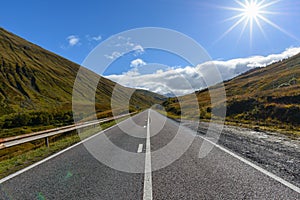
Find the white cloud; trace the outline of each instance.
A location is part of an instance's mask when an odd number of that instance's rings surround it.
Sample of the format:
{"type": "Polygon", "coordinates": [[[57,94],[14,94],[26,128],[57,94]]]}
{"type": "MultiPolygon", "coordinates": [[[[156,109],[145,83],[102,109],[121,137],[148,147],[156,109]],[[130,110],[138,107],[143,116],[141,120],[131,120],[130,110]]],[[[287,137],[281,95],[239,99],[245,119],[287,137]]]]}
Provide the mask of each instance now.
{"type": "Polygon", "coordinates": [[[143,46],[132,41],[131,42],[131,38],[127,38],[122,36],[118,36],[115,40],[111,41],[112,42],[108,45],[111,49],[112,54],[108,54],[104,55],[104,56],[109,59],[113,59],[117,58],[111,55],[115,52],[119,52],[119,55],[123,56],[126,52],[130,52],[133,51],[133,55],[136,56],[140,55],[144,53],[144,48],[142,47],[143,46]]]}
{"type": "Polygon", "coordinates": [[[88,41],[91,42],[93,41],[98,42],[101,40],[102,40],[102,36],[100,35],[96,36],[92,36],[88,34],[88,35],[85,36],[88,41]]]}
{"type": "MultiPolygon", "coordinates": [[[[134,68],[127,72],[120,75],[111,75],[105,77],[124,85],[130,87],[150,90],[161,94],[172,93],[177,94],[175,95],[180,95],[192,92],[196,89],[200,89],[199,84],[203,86],[203,81],[202,79],[193,67],[177,68],[178,69],[169,68],[166,70],[157,70],[151,74],[142,74],[138,71],[142,71],[141,67],[143,66],[147,69],[148,65],[140,65],[140,68],[134,68]]],[[[142,63],[138,61],[134,63],[142,63]]]]}
{"type": "Polygon", "coordinates": [[[215,84],[219,79],[206,84],[203,77],[210,77],[215,75],[211,73],[212,65],[213,65],[218,69],[224,81],[236,76],[255,67],[263,67],[273,63],[300,53],[300,47],[297,48],[290,48],[279,54],[273,54],[266,56],[255,56],[247,58],[239,58],[226,61],[213,61],[200,64],[194,67],[189,66],[178,68],[174,68],[170,67],[163,70],[162,69],[156,70],[152,73],[148,74],[139,73],[143,69],[140,67],[149,67],[143,60],[137,59],[131,62],[132,69],[129,71],[120,75],[110,75],[105,77],[121,84],[129,87],[145,89],[162,94],[173,93],[176,95],[182,95],[190,93],[196,90],[202,89],[210,85],[215,84]]]}
{"type": "Polygon", "coordinates": [[[99,36],[95,36],[91,38],[96,41],[100,41],[102,38],[102,36],[100,34],[99,36]]]}
{"type": "Polygon", "coordinates": [[[146,65],[146,63],[141,59],[136,59],[132,61],[131,62],[130,66],[134,68],[138,68],[138,67],[146,65]]]}
{"type": "MultiPolygon", "coordinates": [[[[273,63],[290,57],[299,53],[300,53],[300,47],[293,47],[287,49],[281,53],[279,54],[273,54],[266,56],[254,56],[247,58],[239,58],[226,61],[212,61],[215,66],[217,67],[221,74],[224,80],[227,80],[247,71],[252,68],[259,67],[264,67],[273,63]]],[[[198,70],[203,71],[207,65],[207,63],[205,63],[197,66],[198,70]]]]}
{"type": "Polygon", "coordinates": [[[124,53],[116,51],[114,51],[114,53],[113,51],[111,55],[103,55],[107,58],[113,60],[117,58],[122,56],[124,53]]]}
{"type": "Polygon", "coordinates": [[[74,46],[78,44],[79,44],[80,38],[79,37],[74,35],[71,35],[66,38],[68,42],[69,46],[74,46]]]}
{"type": "Polygon", "coordinates": [[[144,53],[144,48],[140,45],[136,45],[131,49],[136,52],[135,53],[136,56],[144,53]]]}

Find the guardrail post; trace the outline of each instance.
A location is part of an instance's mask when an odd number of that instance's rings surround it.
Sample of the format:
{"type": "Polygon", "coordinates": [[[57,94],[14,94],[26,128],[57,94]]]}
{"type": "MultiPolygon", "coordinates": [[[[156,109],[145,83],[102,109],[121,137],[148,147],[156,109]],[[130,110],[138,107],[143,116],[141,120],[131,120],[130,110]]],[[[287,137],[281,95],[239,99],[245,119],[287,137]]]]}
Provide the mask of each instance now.
{"type": "Polygon", "coordinates": [[[49,147],[49,138],[47,137],[45,137],[45,143],[46,147],[49,147]]]}

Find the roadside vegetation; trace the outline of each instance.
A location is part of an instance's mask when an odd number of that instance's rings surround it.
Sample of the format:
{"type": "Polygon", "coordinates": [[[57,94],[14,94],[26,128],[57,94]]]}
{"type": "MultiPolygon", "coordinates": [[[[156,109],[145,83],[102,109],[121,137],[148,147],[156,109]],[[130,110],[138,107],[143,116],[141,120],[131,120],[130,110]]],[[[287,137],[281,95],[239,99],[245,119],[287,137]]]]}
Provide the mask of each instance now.
{"type": "Polygon", "coordinates": [[[14,136],[37,131],[50,129],[56,127],[68,125],[73,123],[73,117],[72,112],[59,112],[55,113],[45,112],[29,112],[27,113],[13,113],[9,115],[4,116],[0,118],[0,138],[14,136]]]}

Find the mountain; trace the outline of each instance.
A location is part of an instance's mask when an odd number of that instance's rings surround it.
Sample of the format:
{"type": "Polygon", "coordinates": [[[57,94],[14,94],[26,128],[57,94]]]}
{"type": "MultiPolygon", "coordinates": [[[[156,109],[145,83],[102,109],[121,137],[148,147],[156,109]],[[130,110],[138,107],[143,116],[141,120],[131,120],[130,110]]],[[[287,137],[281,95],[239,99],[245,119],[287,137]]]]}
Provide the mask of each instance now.
{"type": "Polygon", "coordinates": [[[169,93],[165,93],[164,96],[167,97],[176,97],[176,95],[171,92],[169,93]]]}
{"type": "MultiPolygon", "coordinates": [[[[299,54],[292,57],[262,68],[255,68],[232,79],[224,82],[227,99],[226,103],[227,107],[226,119],[233,122],[259,125],[276,126],[280,128],[288,128],[299,127],[300,123],[300,54],[299,54]]],[[[211,118],[211,104],[208,89],[195,92],[198,98],[198,102],[201,112],[199,117],[199,113],[192,115],[189,113],[193,113],[193,108],[187,113],[182,114],[193,118],[202,118],[207,119],[211,118]]],[[[181,114],[178,99],[182,102],[183,105],[187,105],[192,108],[191,101],[191,95],[185,95],[177,99],[172,97],[163,103],[167,111],[175,116],[181,114]]],[[[221,85],[219,84],[208,88],[217,95],[221,85]]],[[[218,110],[222,106],[217,104],[213,106],[218,110]]]]}
{"type": "MultiPolygon", "coordinates": [[[[0,29],[0,127],[7,128],[29,124],[33,125],[38,124],[48,124],[64,118],[68,118],[68,122],[71,122],[72,114],[71,115],[73,85],[78,71],[81,66],[44,49],[17,36],[1,28],[0,29]],[[29,123],[26,118],[31,118],[29,123]]],[[[126,100],[126,94],[130,93],[133,89],[119,85],[86,69],[83,70],[92,77],[100,78],[97,89],[95,99],[96,104],[95,106],[99,117],[106,116],[111,114],[110,100],[114,86],[118,88],[117,93],[118,99],[117,101],[121,102],[126,100]]],[[[133,110],[146,108],[154,104],[163,102],[165,97],[145,90],[135,90],[130,100],[130,109],[133,110]]]]}

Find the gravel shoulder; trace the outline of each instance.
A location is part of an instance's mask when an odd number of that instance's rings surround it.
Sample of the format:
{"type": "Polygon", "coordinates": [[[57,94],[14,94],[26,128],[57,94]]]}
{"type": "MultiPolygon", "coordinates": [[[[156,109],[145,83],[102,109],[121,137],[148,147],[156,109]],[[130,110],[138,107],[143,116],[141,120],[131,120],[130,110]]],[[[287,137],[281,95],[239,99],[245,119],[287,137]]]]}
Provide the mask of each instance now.
{"type": "MultiPolygon", "coordinates": [[[[224,125],[222,132],[217,143],[223,146],[263,168],[292,183],[300,188],[300,138],[291,138],[282,134],[274,132],[262,131],[255,131],[251,129],[232,126],[224,125]]],[[[196,123],[195,121],[183,120],[182,119],[181,124],[198,132],[199,135],[206,136],[209,123],[205,122],[196,123]]],[[[216,129],[222,128],[219,124],[210,124],[216,129]]]]}

